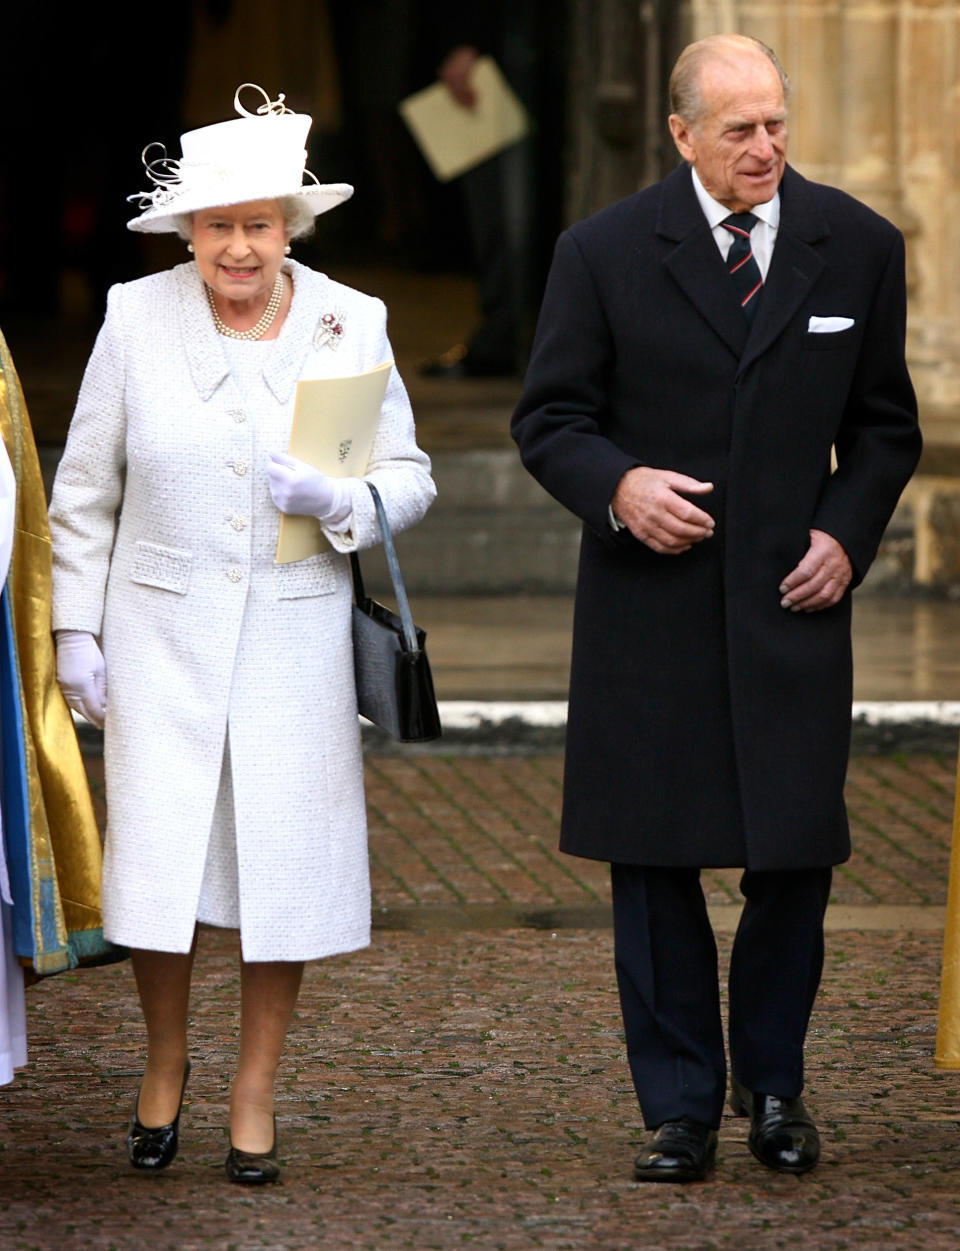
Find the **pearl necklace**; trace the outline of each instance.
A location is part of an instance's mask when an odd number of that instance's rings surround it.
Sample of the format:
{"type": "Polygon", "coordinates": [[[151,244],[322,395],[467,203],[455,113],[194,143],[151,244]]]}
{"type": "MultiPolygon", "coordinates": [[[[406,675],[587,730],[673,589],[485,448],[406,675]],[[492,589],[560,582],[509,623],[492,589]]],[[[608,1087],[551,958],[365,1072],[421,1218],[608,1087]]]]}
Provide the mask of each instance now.
{"type": "Polygon", "coordinates": [[[263,313],[254,326],[247,330],[239,331],[226,325],[221,318],[216,307],[212,290],[206,283],[204,287],[212,317],[217,331],[224,336],[243,341],[257,341],[264,335],[274,320],[282,299],[284,288],[282,271],[278,271],[270,298],[263,313]]]}

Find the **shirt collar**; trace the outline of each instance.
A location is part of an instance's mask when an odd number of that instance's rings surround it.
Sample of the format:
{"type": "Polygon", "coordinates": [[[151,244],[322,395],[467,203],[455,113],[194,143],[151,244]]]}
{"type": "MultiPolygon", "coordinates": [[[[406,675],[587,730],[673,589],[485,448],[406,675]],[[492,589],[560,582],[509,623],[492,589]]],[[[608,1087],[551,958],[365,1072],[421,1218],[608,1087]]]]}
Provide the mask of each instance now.
{"type": "MultiPolygon", "coordinates": [[[[731,210],[714,199],[703,187],[695,168],[690,166],[694,189],[699,203],[712,231],[730,215],[731,210]]],[[[778,190],[770,201],[756,205],[750,211],[758,218],[774,230],[778,229],[780,216],[780,198],[778,190]]]]}

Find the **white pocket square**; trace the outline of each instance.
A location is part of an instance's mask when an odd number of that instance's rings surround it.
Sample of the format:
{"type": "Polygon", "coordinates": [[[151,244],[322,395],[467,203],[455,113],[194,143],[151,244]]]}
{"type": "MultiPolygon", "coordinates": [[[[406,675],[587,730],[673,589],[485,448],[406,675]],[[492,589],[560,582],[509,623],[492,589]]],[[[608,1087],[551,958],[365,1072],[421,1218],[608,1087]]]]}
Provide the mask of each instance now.
{"type": "Polygon", "coordinates": [[[808,326],[808,333],[835,333],[849,328],[854,325],[854,319],[842,316],[810,316],[808,326]]]}

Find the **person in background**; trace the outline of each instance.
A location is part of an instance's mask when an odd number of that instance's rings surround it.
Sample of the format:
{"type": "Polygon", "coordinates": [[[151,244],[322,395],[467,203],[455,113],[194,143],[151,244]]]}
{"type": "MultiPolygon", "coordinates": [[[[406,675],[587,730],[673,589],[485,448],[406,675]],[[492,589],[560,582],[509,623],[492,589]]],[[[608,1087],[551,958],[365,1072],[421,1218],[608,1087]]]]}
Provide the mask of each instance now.
{"type": "Polygon", "coordinates": [[[552,159],[559,142],[563,92],[557,89],[558,65],[563,63],[556,9],[540,0],[490,0],[453,5],[425,0],[421,19],[431,47],[440,50],[436,76],[459,107],[470,111],[478,105],[472,79],[477,60],[491,55],[532,116],[529,136],[459,176],[478,284],[479,318],[467,337],[419,367],[424,376],[449,379],[517,376],[526,360],[532,322],[548,259],[543,253],[542,222],[555,220],[562,190],[553,181],[552,159]]]}
{"type": "Polygon", "coordinates": [[[63,971],[78,964],[120,958],[102,938],[99,905],[101,846],[85,773],[70,713],[56,683],[53,640],[50,633],[50,590],[51,558],[44,489],[36,448],[19,380],[6,343],[0,334],[0,688],[0,1028],[0,1084],[7,1084],[27,1059],[23,966],[32,977],[63,971]]]}

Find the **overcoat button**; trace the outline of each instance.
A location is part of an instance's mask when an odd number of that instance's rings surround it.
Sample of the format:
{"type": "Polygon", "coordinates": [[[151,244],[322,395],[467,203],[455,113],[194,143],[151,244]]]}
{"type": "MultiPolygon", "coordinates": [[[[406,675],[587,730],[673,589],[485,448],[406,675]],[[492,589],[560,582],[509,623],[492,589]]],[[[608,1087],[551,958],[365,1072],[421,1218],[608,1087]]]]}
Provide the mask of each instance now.
{"type": "Polygon", "coordinates": [[[238,476],[244,476],[248,471],[249,466],[247,462],[243,460],[237,460],[232,463],[233,471],[238,476]]]}
{"type": "Polygon", "coordinates": [[[227,571],[227,576],[230,581],[234,583],[237,583],[241,581],[243,577],[243,572],[241,568],[237,566],[232,566],[227,571]]]}
{"type": "Polygon", "coordinates": [[[243,516],[235,515],[228,519],[230,524],[236,531],[240,531],[244,530],[247,524],[246,520],[243,516]]]}

